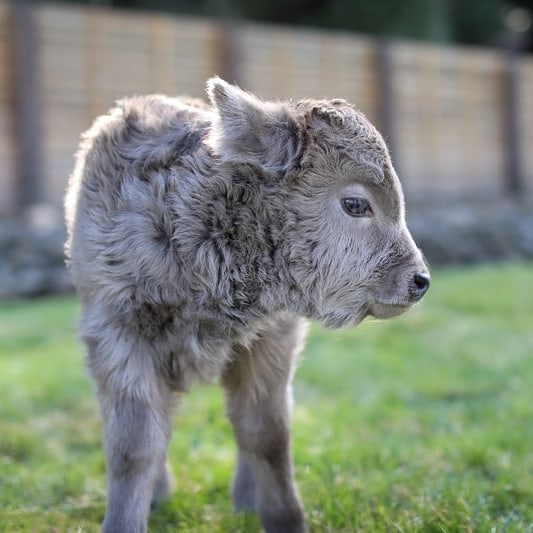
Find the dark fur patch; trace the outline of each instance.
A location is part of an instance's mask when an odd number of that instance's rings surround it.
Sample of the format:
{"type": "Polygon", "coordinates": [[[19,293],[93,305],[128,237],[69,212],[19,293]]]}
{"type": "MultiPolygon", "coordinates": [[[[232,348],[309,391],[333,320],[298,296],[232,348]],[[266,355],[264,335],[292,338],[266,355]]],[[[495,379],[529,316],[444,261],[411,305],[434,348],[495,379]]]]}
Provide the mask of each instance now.
{"type": "Polygon", "coordinates": [[[151,304],[146,303],[135,309],[135,321],[134,326],[142,336],[148,339],[154,339],[158,337],[172,325],[176,311],[172,306],[159,305],[156,306],[151,304]]]}

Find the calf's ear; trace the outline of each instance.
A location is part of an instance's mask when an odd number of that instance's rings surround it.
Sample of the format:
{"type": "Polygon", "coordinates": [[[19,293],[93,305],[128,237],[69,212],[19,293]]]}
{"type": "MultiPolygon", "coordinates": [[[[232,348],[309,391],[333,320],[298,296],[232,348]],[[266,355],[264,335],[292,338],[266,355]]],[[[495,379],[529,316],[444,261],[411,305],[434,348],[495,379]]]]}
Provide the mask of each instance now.
{"type": "Polygon", "coordinates": [[[282,171],[287,170],[294,165],[300,151],[301,139],[300,128],[288,107],[284,103],[264,102],[239,88],[226,82],[217,76],[207,81],[207,92],[211,103],[216,113],[210,137],[210,141],[223,159],[257,164],[270,171],[282,171]]]}

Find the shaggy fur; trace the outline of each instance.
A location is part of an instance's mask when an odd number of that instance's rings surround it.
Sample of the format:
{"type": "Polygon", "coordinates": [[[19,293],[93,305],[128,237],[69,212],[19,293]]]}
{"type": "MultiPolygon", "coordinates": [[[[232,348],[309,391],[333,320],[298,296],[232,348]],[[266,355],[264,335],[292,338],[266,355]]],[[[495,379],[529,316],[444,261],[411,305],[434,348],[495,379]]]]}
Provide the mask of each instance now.
{"type": "Polygon", "coordinates": [[[314,319],[331,328],[357,324],[367,316],[387,317],[399,314],[421,298],[429,283],[426,266],[405,225],[402,191],[381,136],[360,112],[344,101],[305,100],[296,104],[264,102],[215,77],[207,83],[210,105],[194,100],[154,95],[123,100],[85,134],[66,198],[69,262],[82,305],[81,336],[87,347],[87,363],[97,387],[104,427],[108,497],[103,532],[146,532],[150,503],[167,496],[172,481],[165,461],[175,394],[187,390],[193,382],[220,380],[226,392],[227,408],[238,445],[238,464],[232,490],[235,509],[257,509],[266,532],[301,532],[306,530],[302,507],[293,481],[289,431],[292,374],[305,332],[304,318],[314,319]],[[343,207],[344,198],[364,198],[371,209],[352,217],[343,207]]]}

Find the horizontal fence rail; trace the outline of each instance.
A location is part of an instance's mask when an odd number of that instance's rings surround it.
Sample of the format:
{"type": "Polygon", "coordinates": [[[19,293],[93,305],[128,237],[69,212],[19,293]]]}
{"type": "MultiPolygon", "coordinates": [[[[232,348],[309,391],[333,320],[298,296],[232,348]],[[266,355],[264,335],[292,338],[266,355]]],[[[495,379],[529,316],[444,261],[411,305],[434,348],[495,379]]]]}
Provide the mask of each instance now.
{"type": "Polygon", "coordinates": [[[395,165],[409,195],[414,198],[494,195],[507,191],[533,193],[533,58],[525,56],[512,58],[503,51],[399,42],[384,42],[349,34],[115,10],[100,7],[44,5],[31,6],[31,35],[21,36],[35,45],[35,79],[38,100],[32,111],[34,127],[39,132],[21,145],[21,129],[33,127],[12,96],[21,94],[20,58],[16,53],[22,39],[11,22],[15,3],[0,2],[0,214],[12,214],[19,208],[20,188],[32,180],[43,201],[60,206],[80,134],[117,99],[127,95],[147,93],[186,94],[203,97],[205,80],[214,74],[223,75],[265,98],[343,97],[352,102],[380,127],[390,144],[395,165]],[[21,157],[28,164],[19,165],[21,157]]]}

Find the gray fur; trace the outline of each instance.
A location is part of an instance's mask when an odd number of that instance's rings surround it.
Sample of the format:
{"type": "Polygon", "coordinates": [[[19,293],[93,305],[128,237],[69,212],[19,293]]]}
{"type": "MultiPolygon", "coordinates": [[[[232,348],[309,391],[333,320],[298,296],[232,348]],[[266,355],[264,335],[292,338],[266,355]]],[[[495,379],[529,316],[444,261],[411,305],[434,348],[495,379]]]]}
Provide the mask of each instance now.
{"type": "Polygon", "coordinates": [[[150,502],[168,495],[173,481],[165,461],[175,392],[185,391],[195,382],[220,380],[226,391],[227,409],[239,448],[239,458],[232,496],[236,509],[257,508],[266,531],[305,532],[302,507],[293,481],[289,428],[292,374],[305,335],[304,318],[317,320],[329,328],[357,324],[368,315],[387,317],[402,313],[423,295],[412,281],[416,272],[427,273],[427,268],[405,225],[402,190],[381,136],[362,114],[342,100],[323,101],[305,100],[296,104],[264,102],[215,77],[207,83],[210,103],[154,95],[123,100],[85,134],[65,199],[68,231],[67,254],[82,306],[81,335],[87,347],[87,363],[97,388],[103,419],[107,468],[108,502],[103,531],[145,532],[150,502]],[[341,209],[341,197],[366,196],[372,205],[373,216],[354,219],[341,209]]]}

